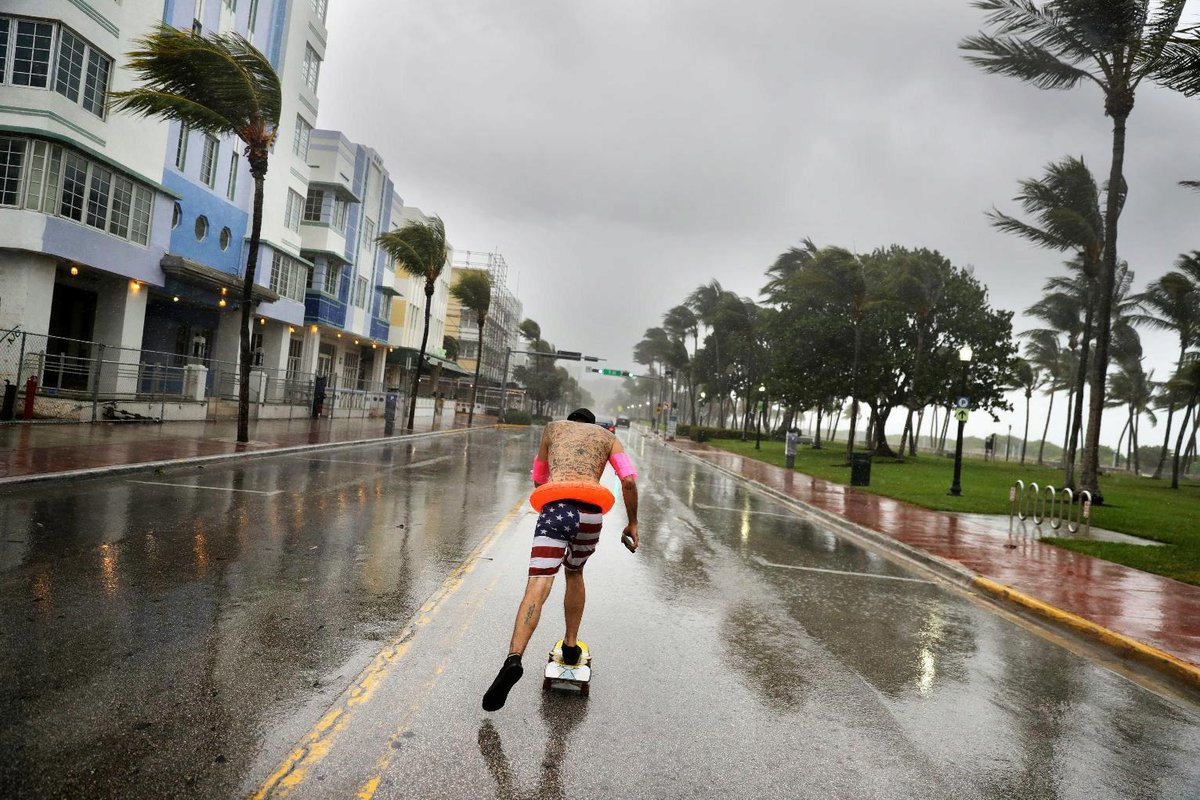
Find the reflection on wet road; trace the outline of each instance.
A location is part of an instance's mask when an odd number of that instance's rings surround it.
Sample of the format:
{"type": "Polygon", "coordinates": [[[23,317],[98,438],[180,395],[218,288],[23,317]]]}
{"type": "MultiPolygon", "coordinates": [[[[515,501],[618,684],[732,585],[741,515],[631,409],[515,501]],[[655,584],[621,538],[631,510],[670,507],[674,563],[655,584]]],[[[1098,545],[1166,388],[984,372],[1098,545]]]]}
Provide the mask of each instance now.
{"type": "MultiPolygon", "coordinates": [[[[581,633],[596,657],[591,699],[540,691],[539,667],[562,625],[558,585],[525,661],[526,675],[500,713],[480,712],[478,700],[503,656],[528,557],[530,514],[503,530],[386,676],[370,701],[348,708],[344,729],[291,792],[292,797],[453,798],[679,797],[1186,798],[1200,796],[1200,714],[1195,707],[1151,692],[935,583],[800,517],[766,495],[630,433],[623,433],[640,471],[642,548],[631,556],[617,542],[624,519],[620,506],[607,518],[601,546],[588,566],[588,606],[581,633]]],[[[0,495],[0,656],[7,681],[0,689],[0,796],[91,795],[234,797],[254,791],[425,600],[526,492],[534,433],[486,431],[441,438],[175,473],[0,495]]]]}

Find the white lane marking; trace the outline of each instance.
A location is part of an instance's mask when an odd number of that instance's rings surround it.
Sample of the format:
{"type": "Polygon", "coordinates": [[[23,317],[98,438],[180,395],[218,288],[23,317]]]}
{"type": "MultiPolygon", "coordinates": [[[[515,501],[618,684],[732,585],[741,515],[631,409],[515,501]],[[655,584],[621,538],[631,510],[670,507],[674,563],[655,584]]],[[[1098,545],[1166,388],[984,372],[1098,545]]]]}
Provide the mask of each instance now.
{"type": "Polygon", "coordinates": [[[156,482],[131,480],[127,482],[138,484],[162,486],[168,486],[178,488],[201,490],[209,490],[229,492],[248,493],[272,496],[284,493],[285,490],[278,490],[266,491],[241,489],[226,487],[183,484],[164,482],[156,482]]]}
{"type": "Polygon", "coordinates": [[[691,507],[712,510],[717,510],[730,511],[742,513],[748,512],[755,515],[770,516],[800,520],[800,515],[796,514],[787,514],[774,512],[760,511],[759,510],[717,506],[695,503],[691,507]]]}
{"type": "Polygon", "coordinates": [[[768,561],[758,556],[751,556],[752,560],[762,565],[771,567],[803,571],[870,578],[927,584],[933,584],[933,581],[907,577],[828,569],[804,566],[780,564],[768,561]]]}
{"type": "Polygon", "coordinates": [[[453,457],[446,455],[442,456],[404,464],[399,464],[379,462],[371,462],[337,459],[329,459],[309,458],[308,461],[315,462],[358,465],[370,466],[391,469],[405,469],[418,467],[449,460],[453,457]]]}

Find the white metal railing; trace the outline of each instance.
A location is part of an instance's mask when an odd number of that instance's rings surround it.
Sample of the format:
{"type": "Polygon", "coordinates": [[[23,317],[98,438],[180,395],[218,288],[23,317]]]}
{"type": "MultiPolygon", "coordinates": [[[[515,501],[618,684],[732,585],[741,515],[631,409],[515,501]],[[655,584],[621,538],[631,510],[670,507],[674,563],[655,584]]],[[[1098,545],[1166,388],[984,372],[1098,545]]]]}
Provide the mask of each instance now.
{"type": "Polygon", "coordinates": [[[1009,493],[1010,507],[1009,516],[1011,529],[1013,516],[1022,521],[1030,519],[1038,526],[1048,520],[1052,529],[1059,530],[1065,523],[1069,533],[1078,533],[1082,525],[1086,534],[1090,532],[1092,499],[1089,490],[1080,491],[1078,495],[1070,488],[1058,489],[1052,485],[1040,486],[1035,482],[1026,483],[1018,478],[1012,485],[1009,493]]]}

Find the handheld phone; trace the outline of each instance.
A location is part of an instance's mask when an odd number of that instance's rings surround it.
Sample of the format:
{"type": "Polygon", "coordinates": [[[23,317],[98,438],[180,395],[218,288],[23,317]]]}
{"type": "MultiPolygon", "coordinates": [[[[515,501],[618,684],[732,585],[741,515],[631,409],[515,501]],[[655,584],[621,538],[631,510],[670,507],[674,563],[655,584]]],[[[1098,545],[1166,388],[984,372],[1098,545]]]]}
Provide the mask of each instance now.
{"type": "Polygon", "coordinates": [[[621,540],[624,545],[631,553],[637,551],[633,543],[633,539],[627,533],[621,536],[621,540]]]}

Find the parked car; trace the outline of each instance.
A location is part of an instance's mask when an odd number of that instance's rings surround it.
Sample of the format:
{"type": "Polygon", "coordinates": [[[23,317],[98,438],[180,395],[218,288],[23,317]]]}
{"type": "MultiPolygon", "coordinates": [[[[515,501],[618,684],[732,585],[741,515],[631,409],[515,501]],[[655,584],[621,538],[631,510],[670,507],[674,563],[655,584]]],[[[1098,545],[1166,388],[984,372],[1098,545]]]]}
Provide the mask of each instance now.
{"type": "Polygon", "coordinates": [[[629,428],[631,424],[630,418],[625,416],[618,416],[616,419],[616,426],[618,427],[629,428]]]}
{"type": "Polygon", "coordinates": [[[597,416],[595,423],[600,426],[613,433],[616,431],[616,422],[612,417],[597,416]]]}

